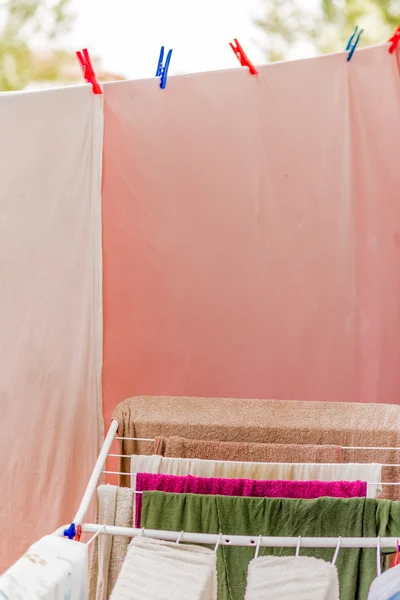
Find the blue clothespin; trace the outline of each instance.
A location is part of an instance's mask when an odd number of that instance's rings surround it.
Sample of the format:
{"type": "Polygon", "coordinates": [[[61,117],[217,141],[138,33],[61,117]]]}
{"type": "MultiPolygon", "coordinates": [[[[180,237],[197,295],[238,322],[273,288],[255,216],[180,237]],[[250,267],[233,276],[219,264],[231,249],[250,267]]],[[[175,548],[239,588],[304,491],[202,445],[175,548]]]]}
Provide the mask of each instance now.
{"type": "Polygon", "coordinates": [[[164,50],[164,46],[161,47],[156,76],[157,77],[161,77],[160,84],[160,89],[165,89],[166,85],[169,66],[172,54],[172,49],[169,50],[166,59],[165,63],[163,66],[164,50]]]}
{"type": "Polygon", "coordinates": [[[346,47],[346,51],[350,51],[349,52],[347,59],[348,63],[351,59],[355,51],[360,39],[360,37],[364,30],[359,30],[358,26],[356,26],[354,31],[348,42],[346,47]]]}
{"type": "Polygon", "coordinates": [[[64,530],[64,537],[68,537],[71,540],[75,538],[76,534],[76,528],[74,523],[72,523],[69,527],[68,529],[64,530]]]}

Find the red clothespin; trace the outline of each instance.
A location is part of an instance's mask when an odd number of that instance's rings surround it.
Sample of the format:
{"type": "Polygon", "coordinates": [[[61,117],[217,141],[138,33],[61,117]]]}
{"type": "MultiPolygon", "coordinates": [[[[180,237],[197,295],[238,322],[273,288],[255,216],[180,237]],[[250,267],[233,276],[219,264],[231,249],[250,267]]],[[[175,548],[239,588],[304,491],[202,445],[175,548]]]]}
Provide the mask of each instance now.
{"type": "Polygon", "coordinates": [[[389,48],[389,53],[394,53],[400,41],[400,25],[396,30],[394,34],[388,41],[389,42],[391,42],[391,44],[389,48]]]}
{"type": "Polygon", "coordinates": [[[400,551],[399,540],[397,540],[396,543],[396,553],[395,557],[393,561],[392,567],[396,566],[399,564],[400,560],[400,551]]]}
{"type": "Polygon", "coordinates": [[[234,38],[235,44],[230,42],[230,45],[235,54],[239,61],[242,66],[247,66],[251,74],[255,75],[259,74],[257,70],[247,57],[243,49],[240,44],[236,38],[234,38]]]}
{"type": "Polygon", "coordinates": [[[82,533],[82,526],[79,524],[76,529],[75,541],[80,541],[82,533]]]}
{"type": "Polygon", "coordinates": [[[82,51],[77,51],[76,54],[81,67],[82,71],[85,81],[91,84],[93,89],[93,93],[98,95],[102,94],[101,88],[97,81],[92,62],[87,49],[83,49],[82,51]]]}

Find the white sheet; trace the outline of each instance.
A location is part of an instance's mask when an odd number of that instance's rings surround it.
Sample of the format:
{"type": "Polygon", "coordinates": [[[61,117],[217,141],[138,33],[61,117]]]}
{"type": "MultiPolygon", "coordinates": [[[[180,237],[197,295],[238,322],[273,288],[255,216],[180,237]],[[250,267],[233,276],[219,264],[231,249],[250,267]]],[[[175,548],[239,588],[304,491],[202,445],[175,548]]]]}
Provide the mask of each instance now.
{"type": "Polygon", "coordinates": [[[0,572],[21,556],[31,543],[73,518],[96,458],[102,432],[101,397],[101,322],[102,318],[101,287],[101,167],[103,116],[102,97],[94,96],[89,85],[64,89],[0,95],[0,403],[1,407],[0,448],[1,493],[0,514],[1,537],[8,542],[0,544],[0,572]]]}

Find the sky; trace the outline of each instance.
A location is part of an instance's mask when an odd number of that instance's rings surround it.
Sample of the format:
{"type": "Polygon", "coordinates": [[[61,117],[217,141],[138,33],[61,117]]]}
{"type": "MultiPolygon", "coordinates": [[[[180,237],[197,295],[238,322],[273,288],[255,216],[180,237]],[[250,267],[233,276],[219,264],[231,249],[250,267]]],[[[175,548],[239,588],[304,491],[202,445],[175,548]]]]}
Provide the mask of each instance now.
{"type": "MultiPolygon", "coordinates": [[[[238,62],[228,43],[236,37],[253,63],[258,64],[265,62],[260,46],[259,32],[252,22],[260,13],[260,0],[72,0],[77,17],[68,45],[75,49],[87,47],[92,55],[100,57],[103,68],[130,78],[154,77],[161,46],[174,49],[168,74],[174,74],[233,68],[237,68],[238,62]]],[[[310,48],[296,49],[295,58],[310,55],[310,48]]],[[[315,0],[301,0],[305,3],[311,3],[315,0]]]]}

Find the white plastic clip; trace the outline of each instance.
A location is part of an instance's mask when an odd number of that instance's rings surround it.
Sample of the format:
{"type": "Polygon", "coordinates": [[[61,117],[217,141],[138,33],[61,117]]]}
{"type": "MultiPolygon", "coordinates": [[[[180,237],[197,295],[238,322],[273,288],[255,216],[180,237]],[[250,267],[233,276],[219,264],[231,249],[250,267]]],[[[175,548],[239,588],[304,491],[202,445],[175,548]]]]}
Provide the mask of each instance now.
{"type": "Polygon", "coordinates": [[[184,531],[182,530],[179,535],[176,541],[176,544],[179,544],[181,541],[183,537],[184,531]]]}
{"type": "Polygon", "coordinates": [[[335,565],[336,563],[340,548],[341,544],[341,535],[338,540],[338,541],[334,554],[332,561],[332,565],[335,565]]]}
{"type": "Polygon", "coordinates": [[[220,533],[218,539],[214,548],[214,553],[217,553],[220,543],[222,537],[222,533],[220,533]]]}
{"type": "Polygon", "coordinates": [[[258,558],[260,546],[261,544],[262,536],[261,534],[258,538],[257,545],[256,544],[255,558],[258,558]]]}

